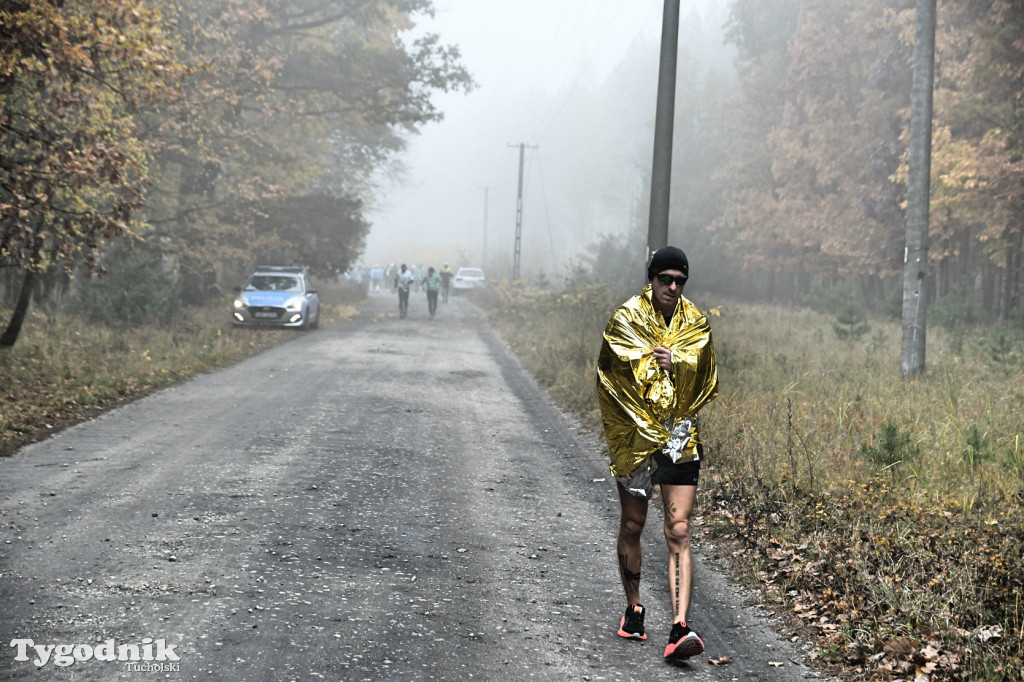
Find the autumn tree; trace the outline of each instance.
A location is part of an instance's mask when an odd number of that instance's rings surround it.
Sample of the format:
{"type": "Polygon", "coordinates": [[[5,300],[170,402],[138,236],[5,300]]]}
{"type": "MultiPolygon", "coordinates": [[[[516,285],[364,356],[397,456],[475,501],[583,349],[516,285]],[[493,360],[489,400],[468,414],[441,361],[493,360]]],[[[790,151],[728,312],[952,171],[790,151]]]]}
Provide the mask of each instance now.
{"type": "Polygon", "coordinates": [[[97,254],[103,241],[134,232],[133,216],[143,204],[149,169],[149,147],[140,140],[133,113],[139,107],[170,98],[174,93],[168,84],[178,79],[180,71],[162,26],[160,14],[137,0],[7,1],[0,12],[0,266],[21,272],[21,285],[13,313],[0,340],[0,347],[15,344],[27,311],[36,276],[51,265],[79,261],[93,271],[103,270],[97,254]]]}
{"type": "MultiPolygon", "coordinates": [[[[716,244],[747,267],[747,277],[766,272],[769,284],[761,290],[771,297],[776,274],[783,274],[789,296],[798,297],[814,279],[827,284],[855,282],[866,299],[878,301],[896,288],[903,261],[911,78],[915,7],[911,0],[793,0],[781,3],[764,0],[734,0],[727,36],[740,50],[741,96],[730,122],[730,159],[722,169],[722,216],[710,223],[716,244]]],[[[951,293],[960,285],[974,289],[979,303],[1005,317],[1020,304],[1022,244],[1022,91],[1024,80],[1024,5],[1010,0],[939,1],[936,43],[935,120],[932,160],[929,267],[923,290],[928,300],[951,293]]]]}
{"type": "Polygon", "coordinates": [[[1024,5],[1006,0],[964,3],[940,2],[937,42],[937,74],[935,98],[937,125],[933,142],[931,257],[936,272],[934,291],[938,297],[981,280],[980,303],[1004,318],[1020,304],[1022,284],[1022,233],[1024,221],[1024,112],[1019,104],[1024,98],[1024,5]]]}
{"type": "Polygon", "coordinates": [[[768,142],[768,135],[782,125],[787,107],[786,76],[790,62],[786,47],[798,28],[801,0],[784,0],[772,3],[761,0],[736,0],[731,4],[725,39],[736,47],[740,93],[722,118],[725,161],[715,174],[719,182],[717,192],[723,198],[721,212],[708,226],[714,242],[733,263],[743,264],[747,281],[760,279],[758,289],[765,297],[772,298],[775,290],[774,275],[778,267],[795,264],[786,251],[784,221],[772,219],[777,184],[772,171],[772,157],[768,142]],[[788,260],[781,264],[776,260],[781,257],[788,260]]]}
{"type": "Polygon", "coordinates": [[[890,2],[802,0],[793,33],[784,45],[785,67],[776,67],[777,113],[764,139],[769,172],[745,191],[731,211],[734,223],[722,225],[735,243],[756,245],[744,259],[762,268],[789,273],[793,278],[790,290],[797,296],[807,291],[812,278],[831,283],[841,278],[853,278],[879,298],[882,292],[878,283],[896,274],[901,240],[898,229],[900,192],[890,179],[900,160],[901,109],[910,98],[906,53],[899,28],[890,23],[898,8],[890,2]]]}
{"type": "Polygon", "coordinates": [[[359,252],[368,229],[365,214],[373,199],[373,179],[404,145],[406,136],[442,116],[430,100],[434,92],[472,87],[470,77],[460,63],[457,49],[442,45],[436,35],[426,35],[410,43],[402,35],[414,26],[413,16],[432,12],[431,0],[302,0],[284,3],[273,0],[166,0],[163,5],[185,51],[192,56],[193,76],[184,84],[188,97],[171,107],[152,111],[146,116],[148,135],[160,142],[158,185],[146,209],[152,228],[146,233],[150,246],[177,260],[190,281],[210,280],[216,262],[245,266],[269,254],[288,253],[326,275],[347,267],[359,252]],[[299,221],[275,219],[285,214],[306,216],[310,231],[305,235],[299,221]]]}

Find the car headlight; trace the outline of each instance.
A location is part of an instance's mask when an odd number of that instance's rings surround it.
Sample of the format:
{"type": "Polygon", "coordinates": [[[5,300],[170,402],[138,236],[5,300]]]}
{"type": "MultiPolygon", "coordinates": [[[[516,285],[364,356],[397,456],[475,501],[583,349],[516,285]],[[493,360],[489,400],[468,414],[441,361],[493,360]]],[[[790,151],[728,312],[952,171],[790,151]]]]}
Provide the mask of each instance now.
{"type": "Polygon", "coordinates": [[[248,302],[247,298],[245,294],[241,294],[233,301],[234,308],[242,308],[248,306],[248,302]]]}
{"type": "Polygon", "coordinates": [[[285,304],[285,308],[289,310],[301,310],[304,300],[304,296],[300,295],[299,296],[295,296],[288,299],[285,304]]]}

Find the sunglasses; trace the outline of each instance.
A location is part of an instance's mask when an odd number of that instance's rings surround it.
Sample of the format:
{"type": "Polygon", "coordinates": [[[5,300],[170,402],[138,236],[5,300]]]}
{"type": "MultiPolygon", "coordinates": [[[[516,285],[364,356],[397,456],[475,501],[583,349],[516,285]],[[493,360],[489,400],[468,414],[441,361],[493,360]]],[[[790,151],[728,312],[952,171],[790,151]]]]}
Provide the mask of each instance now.
{"type": "Polygon", "coordinates": [[[674,276],[666,274],[658,274],[656,277],[661,284],[667,286],[674,282],[679,288],[683,287],[687,280],[687,278],[683,276],[674,276]]]}

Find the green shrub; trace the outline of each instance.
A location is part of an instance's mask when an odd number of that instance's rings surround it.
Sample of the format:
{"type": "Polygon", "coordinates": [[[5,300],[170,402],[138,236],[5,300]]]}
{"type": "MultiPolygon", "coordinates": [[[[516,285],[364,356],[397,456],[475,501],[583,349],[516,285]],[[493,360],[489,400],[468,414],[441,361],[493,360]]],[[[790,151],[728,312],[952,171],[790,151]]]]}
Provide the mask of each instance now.
{"type": "Polygon", "coordinates": [[[902,431],[898,424],[887,421],[882,426],[875,443],[861,445],[861,452],[870,462],[882,468],[895,468],[904,462],[914,458],[920,453],[917,445],[913,443],[909,434],[902,431]]]}
{"type": "Polygon", "coordinates": [[[902,283],[892,289],[885,298],[882,309],[882,314],[887,318],[891,320],[898,321],[902,319],[903,291],[902,283]]]}
{"type": "Polygon", "coordinates": [[[987,361],[1001,366],[1014,365],[1021,361],[1023,353],[1021,348],[1022,344],[1020,334],[1003,325],[990,327],[986,333],[978,339],[976,345],[979,351],[987,361]]]}
{"type": "Polygon", "coordinates": [[[990,458],[994,454],[990,447],[988,434],[982,431],[978,425],[972,423],[963,431],[959,432],[962,458],[968,468],[972,468],[981,461],[990,458]]]}
{"type": "Polygon", "coordinates": [[[110,326],[151,324],[166,325],[174,320],[182,305],[180,282],[172,275],[166,272],[159,261],[147,260],[130,260],[117,263],[106,276],[86,282],[72,303],[74,312],[88,320],[110,326]]]}
{"type": "Polygon", "coordinates": [[[840,340],[852,340],[860,338],[870,329],[866,314],[856,303],[851,300],[845,303],[836,314],[836,320],[833,324],[833,331],[840,340]]]}
{"type": "Polygon", "coordinates": [[[961,328],[982,323],[986,321],[988,317],[976,299],[974,291],[969,287],[958,287],[948,294],[938,299],[929,306],[927,320],[932,324],[954,331],[961,328]]]}

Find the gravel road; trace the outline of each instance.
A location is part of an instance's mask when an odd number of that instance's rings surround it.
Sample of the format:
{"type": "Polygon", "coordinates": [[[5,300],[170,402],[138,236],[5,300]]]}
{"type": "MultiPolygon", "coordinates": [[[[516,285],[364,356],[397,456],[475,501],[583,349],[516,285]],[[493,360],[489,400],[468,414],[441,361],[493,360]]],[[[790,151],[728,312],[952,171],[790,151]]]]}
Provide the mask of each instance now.
{"type": "Polygon", "coordinates": [[[659,510],[652,512],[645,535],[644,590],[649,611],[647,643],[628,642],[614,635],[624,606],[613,549],[619,506],[600,446],[551,404],[469,303],[455,296],[430,321],[424,296],[413,296],[408,319],[398,319],[396,297],[372,295],[360,318],[303,334],[261,355],[140,400],[0,459],[0,676],[6,679],[112,680],[146,677],[231,680],[800,680],[817,675],[802,665],[808,651],[772,634],[778,629],[707,561],[699,539],[692,621],[707,643],[705,655],[675,666],[661,660],[671,620],[659,510]],[[159,660],[109,661],[124,646],[159,660]]]}

